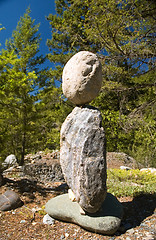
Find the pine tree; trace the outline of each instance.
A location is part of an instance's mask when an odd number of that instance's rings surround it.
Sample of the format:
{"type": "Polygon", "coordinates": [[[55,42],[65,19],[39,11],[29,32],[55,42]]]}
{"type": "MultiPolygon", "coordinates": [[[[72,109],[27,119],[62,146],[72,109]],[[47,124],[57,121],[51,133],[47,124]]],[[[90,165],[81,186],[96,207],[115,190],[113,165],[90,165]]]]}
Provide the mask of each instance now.
{"type": "MultiPolygon", "coordinates": [[[[2,107],[2,110],[6,112],[8,117],[6,129],[10,144],[14,152],[16,152],[19,158],[19,162],[23,165],[24,161],[24,157],[25,153],[29,150],[32,143],[31,134],[34,130],[34,124],[36,116],[35,102],[38,100],[37,94],[39,89],[43,84],[43,81],[45,81],[46,77],[38,67],[46,60],[43,56],[38,55],[39,51],[39,45],[41,40],[39,32],[39,24],[35,25],[35,21],[31,19],[30,14],[30,9],[27,9],[23,17],[21,17],[16,29],[13,33],[11,39],[8,41],[6,41],[6,51],[1,52],[1,59],[6,58],[6,64],[0,69],[1,75],[1,89],[0,91],[3,97],[1,99],[0,103],[2,107]],[[9,58],[11,54],[12,58],[9,58]]],[[[4,131],[4,124],[3,129],[4,131]]]]}
{"type": "Polygon", "coordinates": [[[54,86],[49,86],[42,91],[40,95],[40,103],[39,101],[36,107],[37,107],[37,111],[39,115],[38,127],[39,131],[39,136],[38,140],[42,143],[42,149],[48,149],[50,150],[59,149],[60,145],[60,132],[61,126],[67,115],[71,112],[72,108],[72,106],[66,101],[62,98],[62,91],[60,87],[59,88],[54,86]]]}
{"type": "Polygon", "coordinates": [[[11,122],[13,118],[14,111],[14,107],[15,103],[13,94],[10,91],[10,85],[12,89],[12,83],[15,76],[15,72],[12,68],[13,65],[18,61],[16,56],[13,51],[9,53],[9,52],[3,50],[0,55],[0,153],[1,151],[0,159],[3,160],[3,159],[7,154],[7,150],[9,149],[14,153],[12,146],[13,145],[8,143],[10,143],[10,136],[9,132],[11,131],[10,126],[11,126],[11,122]]]}
{"type": "Polygon", "coordinates": [[[92,104],[100,108],[102,112],[108,140],[108,150],[115,151],[122,151],[134,153],[134,157],[137,157],[136,152],[142,141],[147,142],[145,152],[147,152],[149,146],[153,154],[147,158],[150,163],[156,154],[155,143],[155,134],[156,130],[155,121],[152,112],[156,105],[155,96],[155,58],[156,54],[155,49],[155,12],[156,6],[153,0],[148,1],[132,0],[125,1],[123,0],[99,0],[95,1],[91,0],[80,1],[64,0],[56,0],[56,7],[57,15],[50,14],[48,18],[52,28],[52,39],[47,41],[51,54],[48,55],[50,61],[55,63],[56,67],[50,74],[56,76],[61,82],[62,68],[72,55],[81,50],[88,50],[97,54],[102,62],[103,72],[103,84],[101,94],[92,104]],[[146,137],[142,138],[144,130],[146,130],[146,137]]]}

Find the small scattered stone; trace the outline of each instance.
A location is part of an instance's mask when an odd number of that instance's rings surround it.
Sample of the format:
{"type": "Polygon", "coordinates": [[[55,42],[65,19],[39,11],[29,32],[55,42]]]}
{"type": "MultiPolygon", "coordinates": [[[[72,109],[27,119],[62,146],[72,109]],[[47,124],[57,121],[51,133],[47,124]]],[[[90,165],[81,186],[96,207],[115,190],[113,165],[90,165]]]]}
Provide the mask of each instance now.
{"type": "Polygon", "coordinates": [[[146,237],[145,239],[148,240],[154,240],[155,239],[153,234],[152,234],[148,232],[145,233],[146,237]]]}
{"type": "Polygon", "coordinates": [[[45,224],[52,225],[55,223],[55,220],[47,214],[46,214],[43,219],[43,223],[45,224]]]}
{"type": "Polygon", "coordinates": [[[65,238],[68,238],[69,236],[69,234],[67,233],[65,233],[65,238]]]}
{"type": "Polygon", "coordinates": [[[2,162],[2,166],[6,168],[7,167],[9,167],[17,165],[17,160],[15,155],[11,154],[12,155],[7,156],[3,163],[2,162]]]}
{"type": "Polygon", "coordinates": [[[20,223],[26,223],[26,220],[21,220],[20,223]]]}
{"type": "Polygon", "coordinates": [[[133,228],[128,230],[127,231],[128,234],[133,234],[135,231],[133,228]]]}
{"type": "Polygon", "coordinates": [[[150,229],[155,229],[156,227],[156,226],[152,224],[150,227],[152,228],[150,229]]]}
{"type": "Polygon", "coordinates": [[[141,172],[145,172],[149,173],[156,174],[156,168],[144,168],[140,169],[141,172]]]}
{"type": "Polygon", "coordinates": [[[131,170],[132,168],[125,166],[120,166],[120,169],[123,170],[131,170]]]}
{"type": "Polygon", "coordinates": [[[139,225],[142,227],[148,227],[148,225],[144,222],[139,225]]]}
{"type": "Polygon", "coordinates": [[[126,237],[126,240],[131,240],[131,238],[130,237],[126,237]]]}
{"type": "Polygon", "coordinates": [[[151,222],[148,220],[145,221],[146,224],[151,222]]]}
{"type": "Polygon", "coordinates": [[[44,209],[38,207],[36,208],[32,208],[32,212],[34,213],[42,210],[44,209]]]}
{"type": "Polygon", "coordinates": [[[71,189],[68,189],[69,200],[70,199],[72,201],[76,201],[75,195],[74,194],[71,189]]]}
{"type": "Polygon", "coordinates": [[[36,222],[32,222],[32,225],[36,225],[38,223],[36,222]]]}

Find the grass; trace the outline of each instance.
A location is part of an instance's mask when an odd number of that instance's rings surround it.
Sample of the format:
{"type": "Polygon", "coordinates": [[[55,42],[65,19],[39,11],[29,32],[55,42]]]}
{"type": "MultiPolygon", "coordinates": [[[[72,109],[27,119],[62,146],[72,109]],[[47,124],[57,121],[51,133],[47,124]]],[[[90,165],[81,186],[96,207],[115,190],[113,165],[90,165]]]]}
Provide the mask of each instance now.
{"type": "Polygon", "coordinates": [[[112,169],[108,169],[107,172],[107,191],[111,193],[117,197],[126,196],[136,196],[140,194],[156,194],[156,175],[152,174],[148,172],[142,172],[139,170],[130,170],[112,169]]]}

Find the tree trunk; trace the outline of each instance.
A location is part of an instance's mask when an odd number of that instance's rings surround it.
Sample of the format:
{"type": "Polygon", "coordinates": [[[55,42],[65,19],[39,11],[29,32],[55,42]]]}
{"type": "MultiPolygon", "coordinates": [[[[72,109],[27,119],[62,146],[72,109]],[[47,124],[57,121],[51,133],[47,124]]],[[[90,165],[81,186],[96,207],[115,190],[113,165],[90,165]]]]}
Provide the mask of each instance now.
{"type": "Polygon", "coordinates": [[[27,120],[27,116],[26,105],[24,105],[23,114],[23,129],[22,144],[21,155],[21,159],[20,164],[21,166],[24,165],[24,158],[25,154],[26,140],[26,132],[27,120]]]}
{"type": "Polygon", "coordinates": [[[21,166],[25,164],[24,163],[25,149],[26,137],[26,133],[24,131],[23,135],[22,144],[21,159],[20,164],[21,166]]]}

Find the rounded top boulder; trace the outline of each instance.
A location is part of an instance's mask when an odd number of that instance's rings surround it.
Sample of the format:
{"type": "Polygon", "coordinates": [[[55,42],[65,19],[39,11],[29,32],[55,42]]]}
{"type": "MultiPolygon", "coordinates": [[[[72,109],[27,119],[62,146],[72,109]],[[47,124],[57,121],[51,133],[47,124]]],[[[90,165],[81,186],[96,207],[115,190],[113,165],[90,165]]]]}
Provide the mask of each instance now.
{"type": "Polygon", "coordinates": [[[62,87],[64,95],[73,103],[77,105],[83,105],[88,103],[92,101],[98,94],[101,88],[102,82],[102,69],[101,64],[98,58],[95,54],[88,51],[80,51],[71,58],[66,64],[63,71],[62,80],[62,87]]]}

